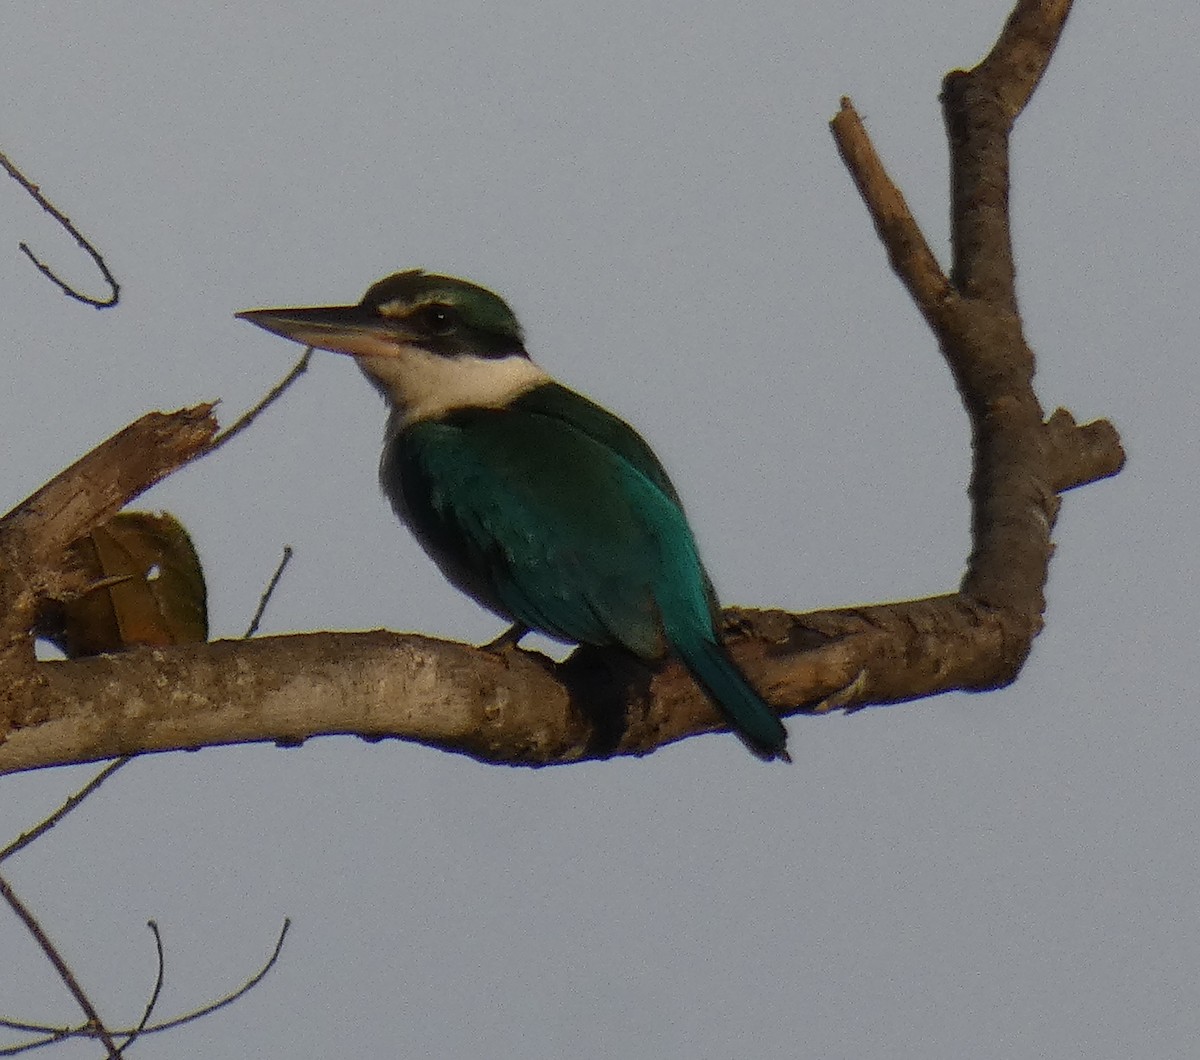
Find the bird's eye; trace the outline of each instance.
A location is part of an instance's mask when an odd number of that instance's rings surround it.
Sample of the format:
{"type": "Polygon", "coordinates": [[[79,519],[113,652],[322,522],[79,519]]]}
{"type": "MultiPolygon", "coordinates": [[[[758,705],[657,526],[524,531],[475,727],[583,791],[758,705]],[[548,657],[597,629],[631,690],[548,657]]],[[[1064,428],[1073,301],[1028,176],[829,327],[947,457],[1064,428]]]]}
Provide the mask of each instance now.
{"type": "Polygon", "coordinates": [[[434,304],[424,307],[419,314],[419,319],[426,329],[434,334],[445,335],[455,330],[458,325],[458,320],[454,310],[447,306],[434,304]]]}

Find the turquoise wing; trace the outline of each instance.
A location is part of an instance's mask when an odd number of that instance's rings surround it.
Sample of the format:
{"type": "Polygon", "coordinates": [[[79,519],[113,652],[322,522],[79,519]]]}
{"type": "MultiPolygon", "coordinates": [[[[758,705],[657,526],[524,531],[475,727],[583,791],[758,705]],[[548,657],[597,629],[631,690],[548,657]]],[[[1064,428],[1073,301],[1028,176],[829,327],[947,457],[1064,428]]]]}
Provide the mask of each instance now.
{"type": "MultiPolygon", "coordinates": [[[[582,432],[625,461],[649,480],[675,505],[686,526],[686,515],[676,490],[656,455],[640,434],[627,423],[585,397],[557,383],[551,383],[533,389],[517,399],[510,408],[560,420],[572,429],[582,432]]],[[[701,564],[700,569],[712,624],[718,625],[719,604],[707,573],[701,564]]]]}
{"type": "Polygon", "coordinates": [[[531,408],[523,400],[503,410],[473,409],[407,427],[388,445],[381,473],[398,512],[452,581],[496,613],[561,639],[596,645],[620,644],[646,659],[660,656],[666,649],[661,608],[670,609],[673,623],[712,635],[711,588],[683,513],[660,465],[636,433],[614,417],[599,421],[609,436],[604,440],[561,417],[531,408]]]}

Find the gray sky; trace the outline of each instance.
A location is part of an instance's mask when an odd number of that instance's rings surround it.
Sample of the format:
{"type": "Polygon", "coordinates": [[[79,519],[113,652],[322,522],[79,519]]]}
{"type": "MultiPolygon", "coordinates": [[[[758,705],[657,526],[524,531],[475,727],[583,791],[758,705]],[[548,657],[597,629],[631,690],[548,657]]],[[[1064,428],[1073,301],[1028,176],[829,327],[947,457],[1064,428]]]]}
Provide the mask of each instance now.
{"type": "MultiPolygon", "coordinates": [[[[144,1055],[681,1058],[1181,1057],[1195,1055],[1200,967],[1196,569],[1197,221],[1196,4],[1167,0],[1148,9],[1103,0],[1077,5],[1063,45],[1015,138],[1014,210],[1021,293],[1045,405],[1117,422],[1130,454],[1124,474],[1064,498],[1045,630],[1020,681],[1008,691],[790,723],[794,767],[764,767],[728,735],[688,740],[645,759],[535,771],[492,768],[419,747],[325,738],[296,751],[254,746],[141,760],[9,870],[113,1022],[135,1020],[154,973],[146,918],[158,919],[168,946],[167,1014],[231,989],[262,960],[285,914],[296,923],[279,968],[238,1007],[146,1045],[144,1055]]],[[[21,238],[97,291],[88,265],[13,186],[2,189],[4,494],[11,503],[143,411],[220,397],[227,420],[259,397],[299,351],[231,317],[247,306],[355,300],[380,275],[416,265],[492,285],[513,303],[541,364],[637,424],[673,472],[724,600],[800,610],[948,591],[960,575],[967,539],[965,419],[929,335],[893,277],[825,126],[842,94],[851,94],[938,253],[946,248],[945,148],[936,96],[943,72],[975,62],[995,38],[1010,0],[911,0],[905,4],[348,2],[110,3],[9,4],[0,20],[0,144],[100,244],[125,287],[121,308],[104,314],[64,300],[15,251],[21,238]]],[[[285,542],[297,550],[266,631],[389,627],[482,641],[499,624],[449,587],[391,516],[374,480],[384,409],[349,362],[324,354],[288,399],[243,440],[147,495],[189,525],[207,565],[215,635],[240,633],[285,542]]],[[[0,915],[0,1013],[73,1021],[77,1013],[21,931],[0,915]]],[[[84,768],[0,780],[0,836],[19,833],[94,772],[84,768]]]]}

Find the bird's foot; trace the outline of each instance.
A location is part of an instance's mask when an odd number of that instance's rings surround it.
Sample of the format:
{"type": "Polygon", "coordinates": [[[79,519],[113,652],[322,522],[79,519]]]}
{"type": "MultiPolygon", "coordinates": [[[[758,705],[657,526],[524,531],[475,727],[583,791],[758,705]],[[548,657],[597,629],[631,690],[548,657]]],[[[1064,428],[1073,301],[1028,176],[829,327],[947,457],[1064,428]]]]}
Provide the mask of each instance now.
{"type": "Polygon", "coordinates": [[[514,650],[519,648],[519,641],[530,631],[528,627],[520,623],[515,623],[496,638],[480,646],[481,650],[499,654],[514,650]]]}

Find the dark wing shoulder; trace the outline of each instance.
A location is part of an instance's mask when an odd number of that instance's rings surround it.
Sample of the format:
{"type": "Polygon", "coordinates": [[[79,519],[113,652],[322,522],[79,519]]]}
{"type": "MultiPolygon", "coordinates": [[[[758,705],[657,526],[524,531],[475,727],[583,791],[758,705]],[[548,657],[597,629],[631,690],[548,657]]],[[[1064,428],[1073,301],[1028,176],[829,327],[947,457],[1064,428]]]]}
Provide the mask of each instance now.
{"type": "Polygon", "coordinates": [[[550,383],[531,390],[517,398],[511,406],[563,422],[569,427],[586,435],[627,462],[654,484],[678,506],[682,507],[677,491],[653,450],[632,426],[582,395],[557,383],[550,383]]]}

